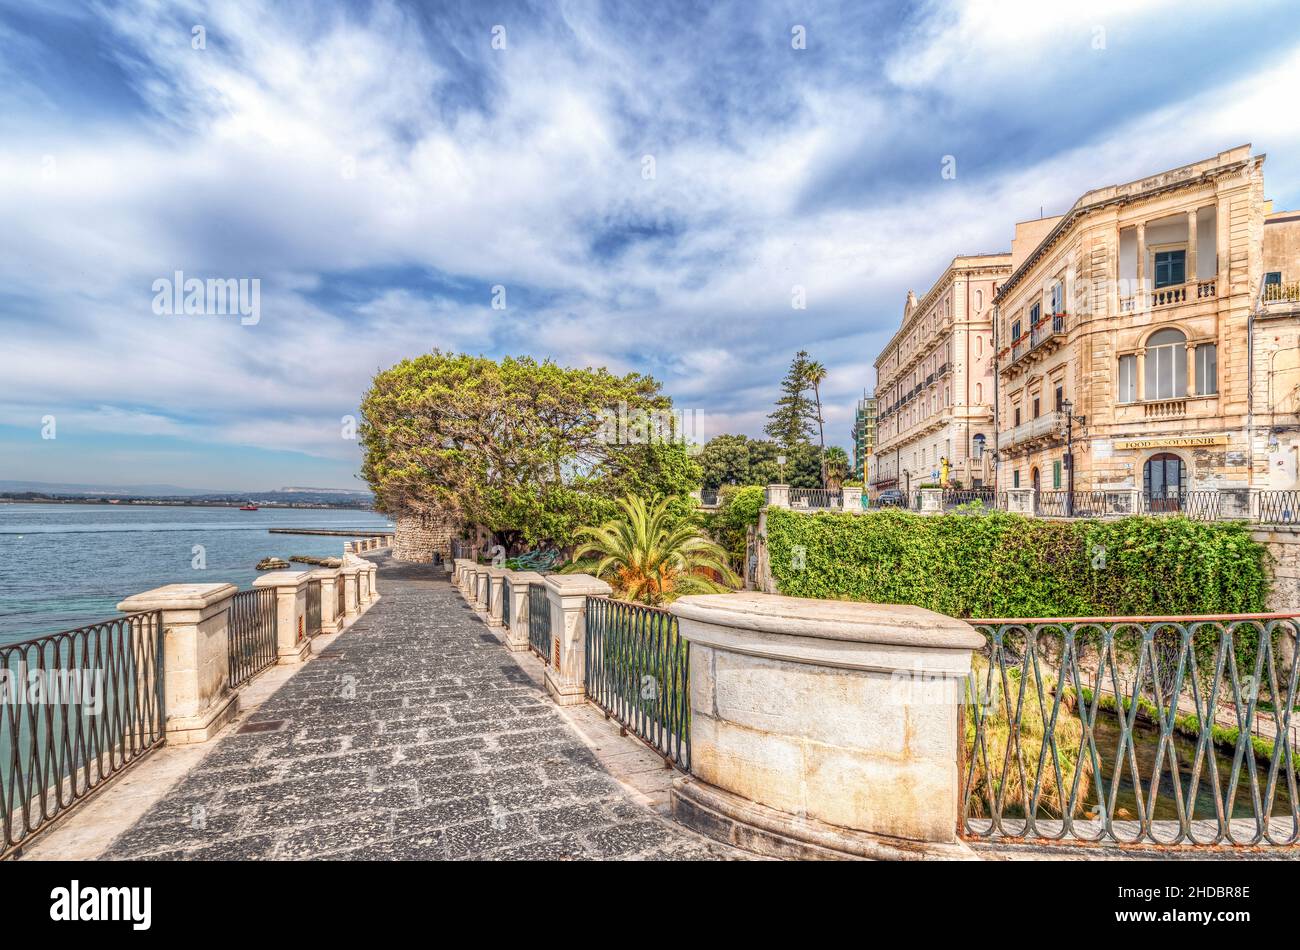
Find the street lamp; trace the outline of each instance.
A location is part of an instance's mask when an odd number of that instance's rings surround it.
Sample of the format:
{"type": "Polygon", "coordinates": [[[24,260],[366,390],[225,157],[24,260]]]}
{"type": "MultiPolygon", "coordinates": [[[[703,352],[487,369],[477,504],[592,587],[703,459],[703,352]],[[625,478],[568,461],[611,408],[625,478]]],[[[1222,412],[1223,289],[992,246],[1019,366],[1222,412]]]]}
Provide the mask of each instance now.
{"type": "MultiPolygon", "coordinates": [[[[1059,408],[1066,414],[1067,424],[1067,449],[1065,459],[1065,463],[1067,471],[1067,490],[1066,509],[1067,517],[1073,517],[1074,509],[1074,463],[1072,449],[1072,428],[1074,421],[1072,400],[1063,399],[1059,408]]],[[[1077,420],[1082,427],[1086,422],[1086,418],[1081,416],[1077,420]]]]}
{"type": "Polygon", "coordinates": [[[786,456],[782,455],[779,455],[775,458],[781,470],[781,480],[782,484],[785,484],[784,473],[784,467],[786,463],[786,456]]]}

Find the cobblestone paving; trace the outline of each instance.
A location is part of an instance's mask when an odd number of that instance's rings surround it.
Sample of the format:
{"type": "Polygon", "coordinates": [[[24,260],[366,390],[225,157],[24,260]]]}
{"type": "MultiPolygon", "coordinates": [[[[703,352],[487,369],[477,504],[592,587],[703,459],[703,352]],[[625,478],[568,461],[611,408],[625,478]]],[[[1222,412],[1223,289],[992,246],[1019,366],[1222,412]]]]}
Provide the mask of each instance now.
{"type": "Polygon", "coordinates": [[[380,601],[332,645],[342,656],[314,658],[256,712],[249,722],[284,721],[276,732],[227,734],[188,776],[110,846],[103,858],[118,859],[475,859],[712,859],[737,857],[737,853],[701,838],[636,803],[603,768],[450,585],[422,568],[396,565],[380,558],[380,601]]]}

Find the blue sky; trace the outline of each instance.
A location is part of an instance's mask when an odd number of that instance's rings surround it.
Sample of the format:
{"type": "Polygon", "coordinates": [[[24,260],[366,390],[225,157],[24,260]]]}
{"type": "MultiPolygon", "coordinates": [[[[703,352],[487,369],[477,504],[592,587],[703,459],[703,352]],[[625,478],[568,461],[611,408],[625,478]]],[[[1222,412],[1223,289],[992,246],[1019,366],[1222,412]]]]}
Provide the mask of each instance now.
{"type": "Polygon", "coordinates": [[[802,347],[827,364],[828,437],[847,447],[855,398],[873,384],[871,361],[898,324],[907,289],[923,292],[955,254],[1006,249],[1015,221],[1064,210],[1083,190],[1180,165],[1247,141],[1266,154],[1266,187],[1278,208],[1300,206],[1300,17],[1289,3],[1096,2],[1078,10],[1019,0],[961,3],[582,3],[31,4],[0,2],[0,480],[159,482],[207,488],[357,487],[358,448],[343,429],[375,371],[432,347],[650,372],[697,422],[699,439],[730,430],[758,435],[792,353],[802,347]],[[188,276],[261,279],[261,320],[245,327],[236,317],[156,315],[152,282],[180,270],[188,276]],[[791,310],[793,286],[806,288],[807,310],[791,310]],[[57,419],[57,439],[42,439],[43,417],[57,419]],[[506,288],[506,309],[491,308],[495,285],[506,288]],[[940,175],[946,155],[956,159],[956,179],[940,175]]]}

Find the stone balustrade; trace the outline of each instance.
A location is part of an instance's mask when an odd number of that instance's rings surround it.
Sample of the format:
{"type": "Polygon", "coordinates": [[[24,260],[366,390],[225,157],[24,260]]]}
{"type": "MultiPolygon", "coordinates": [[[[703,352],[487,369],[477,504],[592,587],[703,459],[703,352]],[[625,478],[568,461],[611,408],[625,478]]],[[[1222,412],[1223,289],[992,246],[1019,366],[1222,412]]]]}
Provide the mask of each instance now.
{"type": "Polygon", "coordinates": [[[690,649],[691,770],[673,783],[672,808],[677,820],[709,836],[767,855],[798,858],[841,857],[904,858],[969,856],[957,837],[960,797],[958,768],[959,706],[972,655],[985,641],[970,625],[917,607],[813,600],[754,593],[682,597],[670,606],[690,649]]]}
{"type": "MultiPolygon", "coordinates": [[[[116,606],[124,613],[161,611],[163,628],[163,701],[167,740],[175,744],[202,742],[214,736],[238,711],[238,691],[230,686],[230,609],[237,587],[228,583],[170,584],[130,596],[116,606]]],[[[320,582],[320,634],[335,634],[347,628],[378,599],[377,565],[354,554],[353,549],[378,549],[386,539],[380,537],[344,542],[343,566],[305,571],[275,571],[258,576],[253,587],[275,591],[274,638],[278,665],[304,662],[311,654],[311,633],[307,630],[309,584],[320,582]],[[340,586],[344,591],[344,609],[338,610],[340,586]]]]}

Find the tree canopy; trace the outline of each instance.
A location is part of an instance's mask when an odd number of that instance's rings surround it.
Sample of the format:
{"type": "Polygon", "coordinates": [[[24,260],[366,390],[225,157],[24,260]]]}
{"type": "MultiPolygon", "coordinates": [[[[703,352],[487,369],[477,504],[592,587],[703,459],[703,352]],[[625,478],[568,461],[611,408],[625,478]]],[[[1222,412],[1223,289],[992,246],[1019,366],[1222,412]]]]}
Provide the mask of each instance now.
{"type": "Polygon", "coordinates": [[[688,492],[700,482],[700,470],[676,435],[670,401],[654,378],[636,373],[618,376],[603,368],[568,368],[528,357],[491,359],[436,351],[402,362],[376,375],[362,405],[360,436],[365,453],[362,471],[382,512],[437,511],[486,527],[505,545],[551,543],[567,548],[573,544],[578,526],[606,521],[616,510],[615,500],[628,494],[669,497],[679,510],[689,510],[688,492]]]}
{"type": "Polygon", "coordinates": [[[821,367],[811,361],[807,352],[801,349],[794,358],[781,384],[781,394],[765,428],[765,433],[783,447],[788,449],[797,445],[810,442],[818,415],[816,404],[807,396],[811,386],[810,371],[821,367]]]}
{"type": "Polygon", "coordinates": [[[805,442],[786,449],[772,441],[751,439],[743,435],[726,434],[715,437],[704,445],[697,457],[702,474],[703,488],[714,489],[724,485],[765,485],[781,482],[782,468],[777,461],[778,456],[785,456],[784,479],[794,487],[818,488],[821,484],[819,453],[815,447],[805,442]]]}

